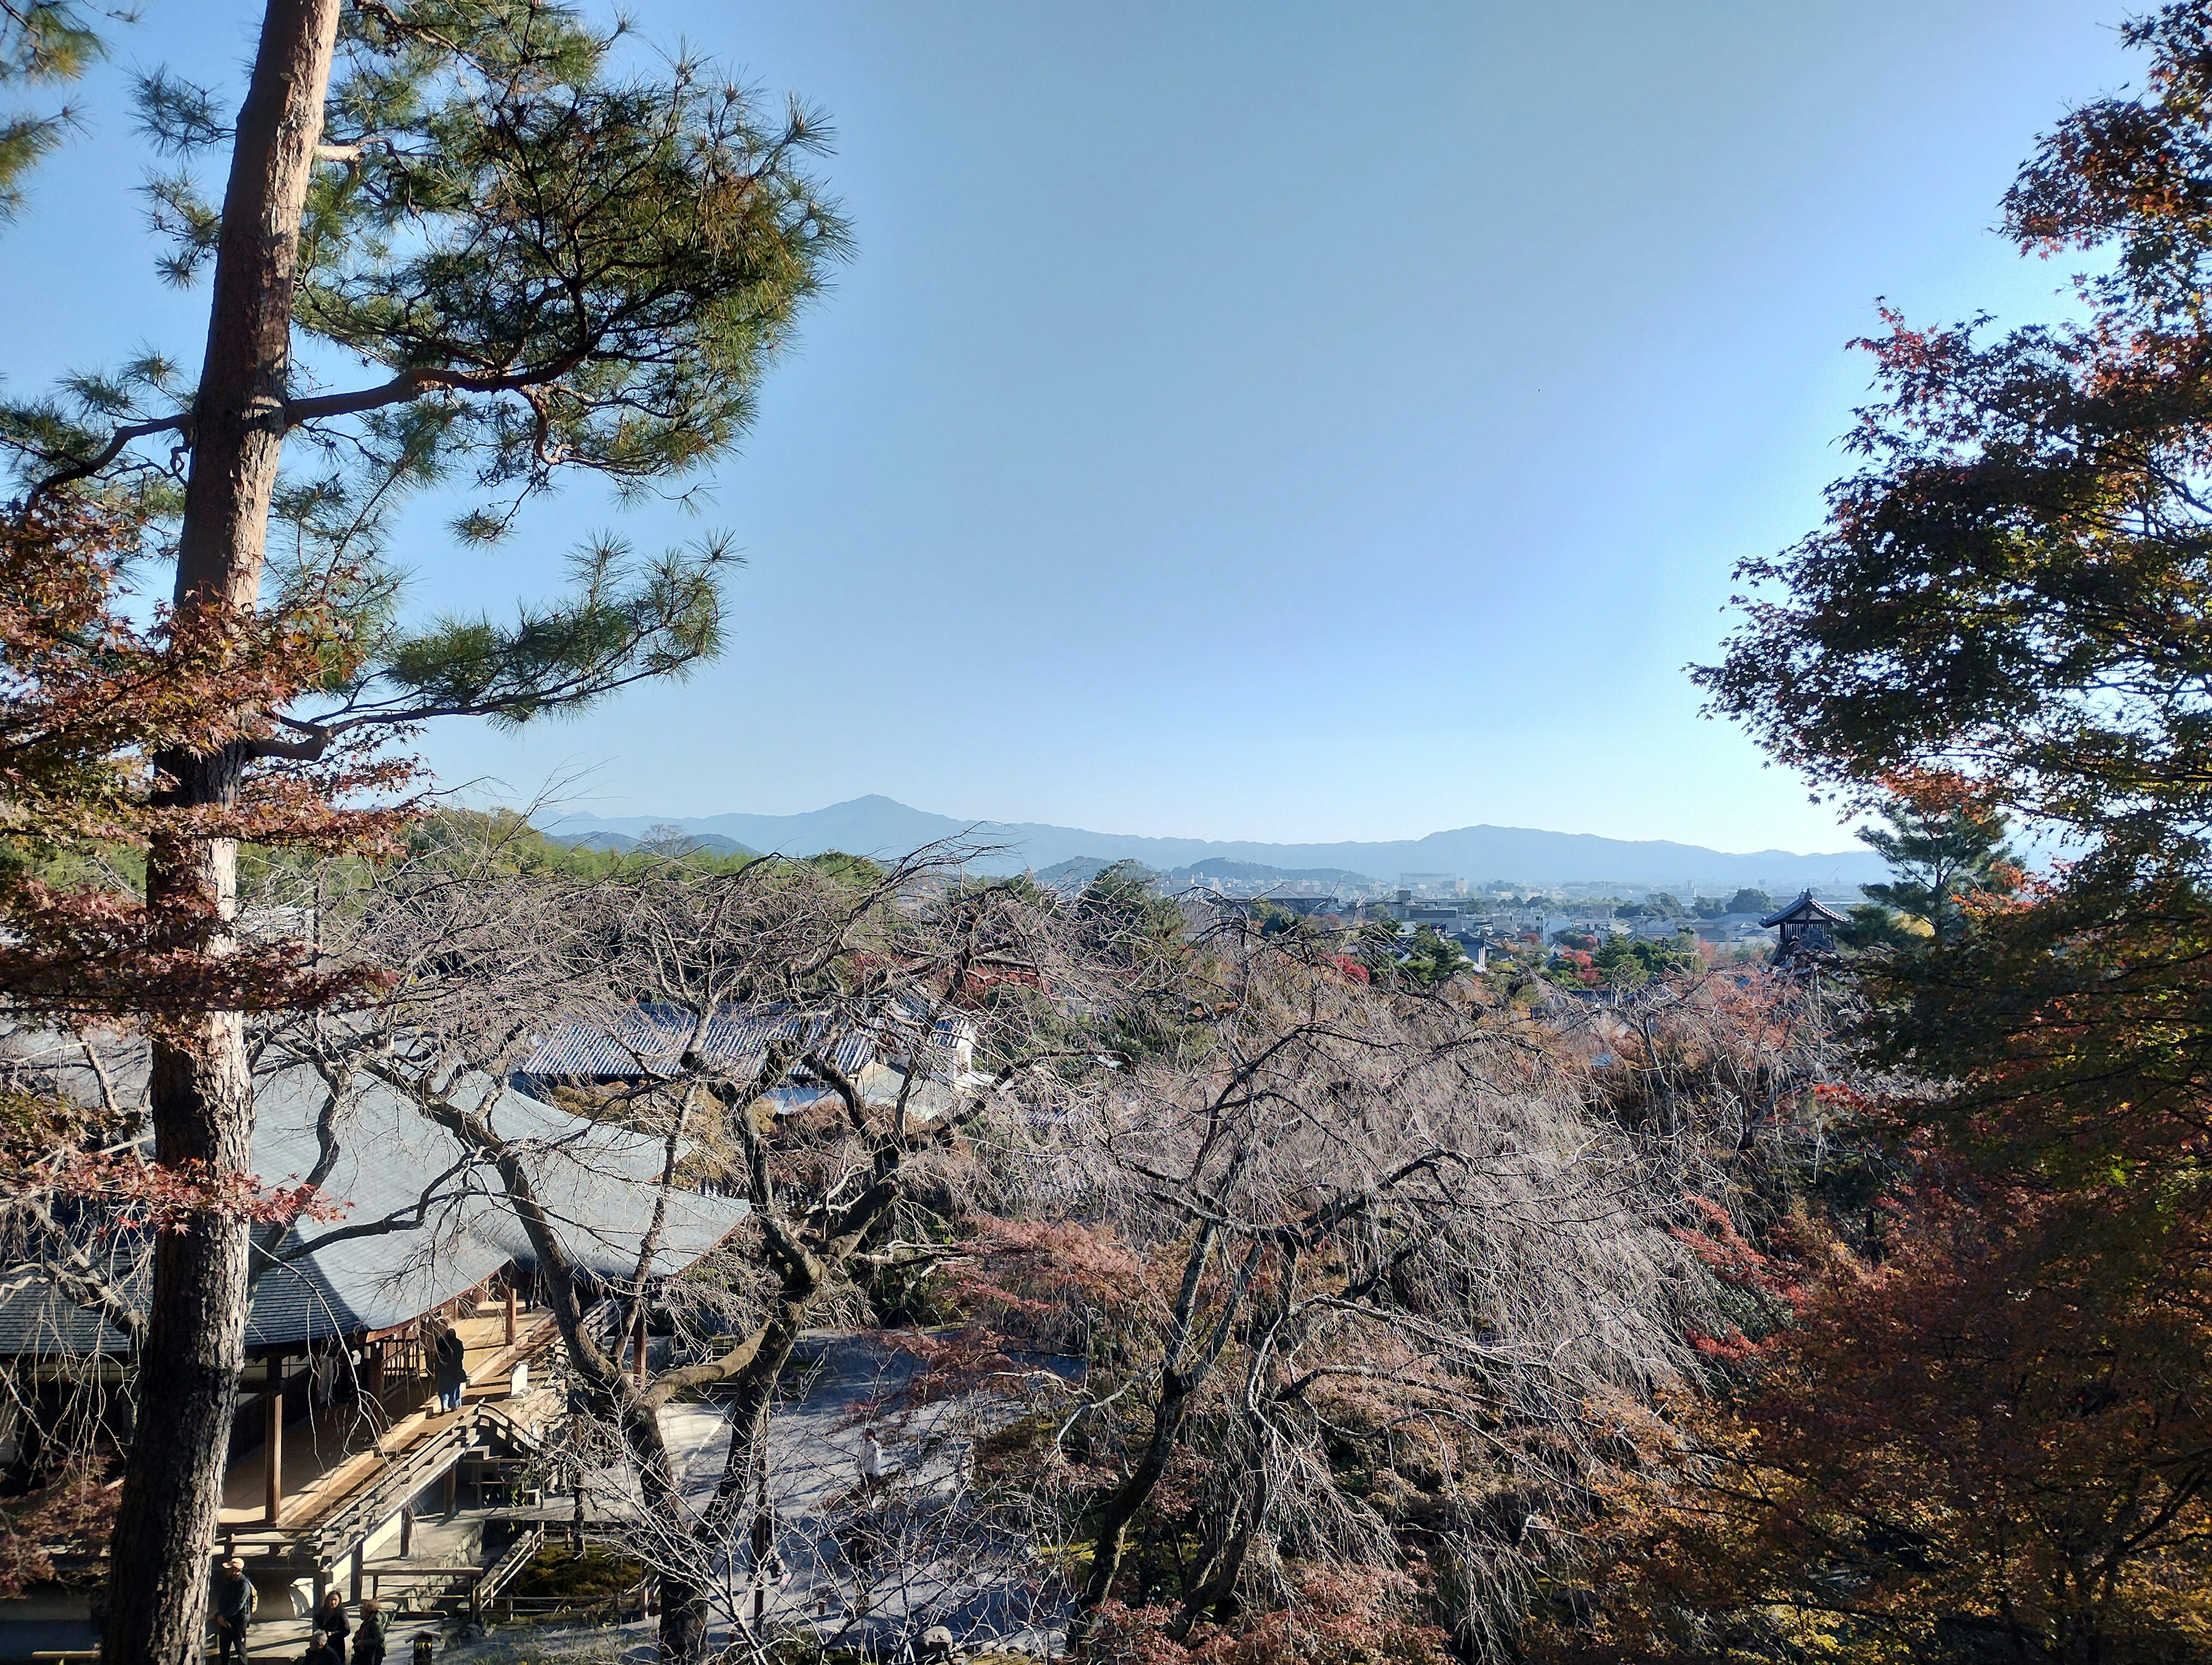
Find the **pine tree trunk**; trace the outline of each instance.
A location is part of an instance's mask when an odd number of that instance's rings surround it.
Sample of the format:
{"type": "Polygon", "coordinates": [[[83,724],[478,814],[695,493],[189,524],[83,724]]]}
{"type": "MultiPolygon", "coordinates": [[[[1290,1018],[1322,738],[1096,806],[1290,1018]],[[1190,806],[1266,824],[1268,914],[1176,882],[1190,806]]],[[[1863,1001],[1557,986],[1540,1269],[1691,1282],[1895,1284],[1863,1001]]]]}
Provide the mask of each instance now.
{"type": "MultiPolygon", "coordinates": [[[[283,442],[298,233],[322,118],[337,32],[340,0],[269,0],[223,203],[206,353],[195,413],[174,597],[179,613],[209,602],[252,607],[260,589],[267,520],[283,442]]],[[[138,1358],[139,1413],[114,1533],[102,1665],[182,1665],[202,1653],[206,1589],[238,1378],[244,1363],[248,1229],[239,1222],[202,1215],[186,1231],[163,1234],[157,1246],[148,1322],[138,1358]]],[[[166,1165],[199,1160],[233,1171],[249,1168],[253,1109],[240,1017],[209,1012],[162,1024],[154,1035],[149,1095],[157,1160],[166,1165]]],[[[156,938],[223,950],[234,904],[235,846],[229,840],[164,840],[148,853],[148,902],[156,938]]],[[[157,802],[173,806],[221,805],[235,800],[239,771],[234,757],[166,755],[156,758],[157,802]]]]}

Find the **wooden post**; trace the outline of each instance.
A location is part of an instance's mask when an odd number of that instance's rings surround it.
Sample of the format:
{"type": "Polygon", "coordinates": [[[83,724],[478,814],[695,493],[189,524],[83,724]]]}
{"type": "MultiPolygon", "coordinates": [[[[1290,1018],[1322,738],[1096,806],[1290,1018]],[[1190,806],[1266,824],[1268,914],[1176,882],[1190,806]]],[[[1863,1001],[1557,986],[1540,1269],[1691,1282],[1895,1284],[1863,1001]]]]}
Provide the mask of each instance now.
{"type": "Polygon", "coordinates": [[[357,1543],[352,1551],[350,1571],[350,1600],[357,1606],[363,1600],[364,1588],[365,1543],[357,1543]]]}
{"type": "Polygon", "coordinates": [[[264,1524],[274,1528],[281,1523],[282,1499],[283,1356],[271,1354],[265,1363],[270,1380],[264,1396],[265,1413],[264,1455],[264,1524]]]}
{"type": "Polygon", "coordinates": [[[400,1533],[399,1558],[404,1560],[410,1557],[415,1522],[414,1512],[411,1506],[403,1506],[400,1514],[400,1533]]]}
{"type": "Polygon", "coordinates": [[[443,1479],[442,1502],[445,1515],[449,1518],[458,1511],[458,1492],[459,1462],[457,1459],[454,1464],[446,1470],[443,1479]]]}
{"type": "Polygon", "coordinates": [[[483,1577],[480,1575],[471,1582],[470,1587],[470,1602],[471,1624],[480,1629],[482,1625],[482,1595],[483,1577]]]}
{"type": "Polygon", "coordinates": [[[505,1294],[505,1342],[511,1346],[518,1340],[518,1318],[517,1291],[511,1274],[506,1283],[505,1294]]]}
{"type": "Polygon", "coordinates": [[[638,1304],[635,1318],[634,1347],[635,1379],[641,1387],[647,1381],[647,1342],[645,1304],[641,1298],[638,1304]]]}

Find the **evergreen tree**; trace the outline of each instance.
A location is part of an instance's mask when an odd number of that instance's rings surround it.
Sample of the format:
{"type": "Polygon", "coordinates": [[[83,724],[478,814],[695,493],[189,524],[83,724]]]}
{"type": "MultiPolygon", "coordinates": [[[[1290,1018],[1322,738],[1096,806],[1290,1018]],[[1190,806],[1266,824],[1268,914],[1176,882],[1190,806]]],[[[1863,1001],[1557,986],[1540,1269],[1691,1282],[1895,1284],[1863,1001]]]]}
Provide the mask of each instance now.
{"type": "Polygon", "coordinates": [[[1889,826],[1863,828],[1856,836],[1886,859],[1895,876],[1890,883],[1862,887],[1870,901],[1925,922],[1937,939],[1948,942],[1960,939],[1968,927],[1967,902],[1976,896],[2000,897],[2013,894],[2021,878],[2016,860],[2006,844],[2007,818],[2001,813],[1958,801],[1932,805],[1898,799],[1881,811],[1889,826]]]}
{"type": "MultiPolygon", "coordinates": [[[[692,61],[641,76],[617,64],[620,33],[544,0],[268,0],[242,100],[155,71],[137,85],[143,127],[174,168],[149,185],[164,277],[183,285],[209,276],[209,326],[197,375],[157,351],[0,411],[32,514],[55,502],[98,502],[173,570],[172,627],[181,641],[229,640],[255,617],[335,611],[343,641],[319,680],[209,729],[114,735],[115,750],[138,757],[145,936],[166,954],[219,963],[232,952],[238,840],[256,837],[258,781],[321,763],[433,716],[475,715],[512,724],[593,701],[640,678],[681,672],[719,646],[720,545],[641,559],[614,538],[578,550],[567,596],[504,621],[468,617],[401,629],[386,544],[397,507],[433,485],[470,489],[454,536],[480,544],[507,535],[523,503],[580,471],[632,492],[698,478],[746,431],[762,374],[845,245],[844,228],[805,170],[823,130],[798,106],[772,115],[692,61]],[[354,386],[326,383],[348,362],[365,372],[354,386]],[[202,189],[203,161],[223,173],[219,194],[202,189]]],[[[206,1570],[242,1352],[250,1240],[246,1222],[210,1212],[160,1239],[137,1370],[162,1389],[164,1414],[138,1419],[117,1523],[104,1659],[174,1665],[199,1653],[206,1570]]],[[[155,1026],[149,1097],[157,1162],[240,1174],[248,1164],[253,1107],[240,1010],[214,997],[155,1026]]]]}
{"type": "MultiPolygon", "coordinates": [[[[0,0],[0,91],[27,85],[49,87],[77,80],[103,52],[104,45],[87,9],[61,0],[0,0]]],[[[73,110],[66,106],[55,109],[0,111],[0,220],[13,218],[24,202],[24,176],[58,144],[75,120],[73,110]]]]}

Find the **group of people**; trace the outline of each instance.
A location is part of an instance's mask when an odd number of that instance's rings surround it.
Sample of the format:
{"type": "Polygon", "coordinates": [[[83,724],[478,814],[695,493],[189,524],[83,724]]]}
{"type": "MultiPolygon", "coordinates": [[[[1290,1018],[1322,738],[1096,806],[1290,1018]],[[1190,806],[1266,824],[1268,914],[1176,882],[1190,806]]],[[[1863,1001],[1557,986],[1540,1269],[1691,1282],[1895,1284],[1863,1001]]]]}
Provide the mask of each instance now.
{"type": "Polygon", "coordinates": [[[336,1588],[327,1590],[312,1614],[313,1629],[308,1647],[299,1665],[347,1665],[349,1636],[352,1638],[351,1655],[356,1665],[384,1665],[386,1641],[386,1619],[380,1602],[373,1598],[362,1600],[357,1632],[348,1618],[346,1601],[336,1588]]]}
{"type": "MultiPolygon", "coordinates": [[[[386,1652],[388,1615],[374,1597],[361,1601],[357,1624],[349,1617],[344,1596],[335,1588],[325,1592],[312,1613],[310,1643],[299,1665],[348,1665],[349,1639],[352,1665],[383,1665],[386,1652]]],[[[210,1592],[210,1610],[217,1638],[219,1665],[246,1661],[246,1631],[256,1606],[255,1590],[240,1557],[232,1556],[218,1567],[210,1592]]],[[[428,1665],[433,1648],[428,1634],[416,1638],[412,1665],[428,1665]]]]}

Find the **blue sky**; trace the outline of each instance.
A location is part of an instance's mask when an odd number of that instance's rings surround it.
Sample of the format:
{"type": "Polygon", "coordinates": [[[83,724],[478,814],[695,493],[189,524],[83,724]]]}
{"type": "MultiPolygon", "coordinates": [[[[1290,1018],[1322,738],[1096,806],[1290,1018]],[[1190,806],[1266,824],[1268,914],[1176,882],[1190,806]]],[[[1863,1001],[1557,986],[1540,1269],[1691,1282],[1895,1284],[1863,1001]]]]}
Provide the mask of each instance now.
{"type": "MultiPolygon", "coordinates": [[[[2137,75],[2102,0],[1789,0],[1789,3],[1025,4],[635,0],[643,33],[712,55],[772,95],[794,90],[828,111],[839,137],[823,171],[856,227],[857,253],[763,392],[761,423],[697,520],[661,505],[623,512],[587,488],[538,507],[500,553],[456,551],[426,510],[404,547],[421,609],[500,607],[548,588],[579,530],[612,526],[647,546],[726,528],[750,562],[732,586],[728,655],[700,676],[516,738],[455,726],[427,745],[443,781],[527,797],[557,778],[571,806],[610,814],[793,811],[874,791],[946,813],[1153,834],[1291,840],[1401,837],[1480,821],[1743,848],[1838,848],[1838,820],[1734,731],[1704,720],[1681,667],[1716,652],[1735,561],[1780,548],[1814,526],[1866,367],[1844,349],[1885,295],[1917,319],[2049,316],[2065,268],[2021,259],[1990,233],[1999,196],[2036,136],[2070,106],[2137,75]]],[[[196,359],[204,300],[157,287],[132,191],[143,164],[112,74],[85,90],[89,133],[38,176],[30,213],[0,237],[7,386],[18,393],[150,340],[196,359]]],[[[258,8],[223,0],[150,0],[118,58],[212,78],[234,71],[258,8]]]]}

